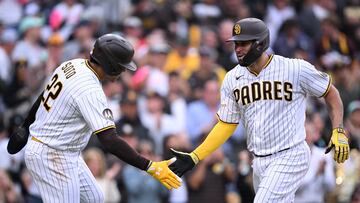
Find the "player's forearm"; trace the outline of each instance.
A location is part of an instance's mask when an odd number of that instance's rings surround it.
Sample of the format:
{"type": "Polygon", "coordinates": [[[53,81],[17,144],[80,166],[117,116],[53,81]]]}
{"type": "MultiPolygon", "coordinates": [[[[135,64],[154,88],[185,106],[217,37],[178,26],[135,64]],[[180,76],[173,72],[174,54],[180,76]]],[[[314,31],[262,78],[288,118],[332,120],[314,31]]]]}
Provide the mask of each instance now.
{"type": "Polygon", "coordinates": [[[127,163],[142,170],[146,170],[150,162],[150,161],[139,154],[122,139],[116,135],[116,133],[115,129],[108,129],[108,130],[98,133],[97,135],[101,143],[108,151],[127,163]]]}
{"type": "Polygon", "coordinates": [[[325,100],[328,108],[329,114],[330,120],[331,118],[332,127],[334,128],[339,127],[343,127],[343,104],[341,100],[341,98],[337,89],[332,85],[327,95],[325,96],[325,100]]]}
{"type": "Polygon", "coordinates": [[[237,124],[233,124],[225,123],[221,121],[219,121],[210,132],[202,144],[193,151],[198,157],[200,161],[213,152],[223,144],[224,144],[227,139],[232,135],[235,130],[237,126],[237,124]]]}

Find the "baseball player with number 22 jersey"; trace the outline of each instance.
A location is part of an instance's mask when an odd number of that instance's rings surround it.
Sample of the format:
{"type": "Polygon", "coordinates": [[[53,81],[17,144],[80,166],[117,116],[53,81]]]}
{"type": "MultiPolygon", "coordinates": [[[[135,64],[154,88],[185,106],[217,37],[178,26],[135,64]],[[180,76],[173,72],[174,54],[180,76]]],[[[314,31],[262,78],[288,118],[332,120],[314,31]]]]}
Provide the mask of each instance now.
{"type": "Polygon", "coordinates": [[[305,125],[306,96],[324,97],[328,108],[333,127],[332,136],[326,152],[334,148],[334,160],[341,164],[349,157],[349,149],[348,140],[343,129],[343,106],[338,92],[331,82],[330,76],[315,69],[313,65],[301,59],[291,59],[276,55],[270,55],[265,52],[269,45],[269,31],[264,22],[255,18],[246,18],[235,23],[233,27],[233,36],[228,41],[234,42],[235,50],[239,64],[226,74],[221,90],[221,105],[217,113],[219,120],[202,144],[190,153],[181,152],[173,150],[173,154],[177,157],[177,161],[169,167],[180,177],[190,169],[225,142],[232,134],[240,121],[246,129],[248,150],[254,155],[253,166],[253,181],[256,194],[254,203],[289,203],[294,201],[295,193],[302,179],[307,172],[309,166],[310,150],[305,140],[305,125]]]}
{"type": "Polygon", "coordinates": [[[65,62],[55,69],[42,94],[32,108],[23,125],[10,138],[8,149],[9,153],[17,153],[27,143],[25,153],[25,163],[39,189],[44,202],[69,203],[87,202],[92,203],[104,202],[104,197],[89,169],[81,156],[81,152],[87,144],[92,134],[96,134],[100,142],[106,149],[127,163],[147,172],[169,189],[178,188],[181,184],[181,179],[174,174],[168,167],[175,159],[158,162],[153,162],[139,154],[117,135],[111,111],[108,107],[107,101],[101,85],[102,80],[116,80],[125,69],[134,71],[136,67],[132,60],[134,53],[133,47],[126,39],[114,34],[106,34],[96,40],[90,59],[76,59],[65,62]],[[23,138],[28,137],[28,141],[23,142],[23,138]]]}

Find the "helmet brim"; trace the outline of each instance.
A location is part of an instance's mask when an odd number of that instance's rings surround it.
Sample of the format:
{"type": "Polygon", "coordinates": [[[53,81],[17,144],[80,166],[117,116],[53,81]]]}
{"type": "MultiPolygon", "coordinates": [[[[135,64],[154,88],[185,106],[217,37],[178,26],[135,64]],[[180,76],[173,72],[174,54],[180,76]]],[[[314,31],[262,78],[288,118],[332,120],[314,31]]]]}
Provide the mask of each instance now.
{"type": "Polygon", "coordinates": [[[129,63],[125,64],[119,63],[119,65],[127,69],[132,71],[136,71],[137,69],[137,65],[132,61],[129,63]]]}
{"type": "Polygon", "coordinates": [[[258,39],[253,36],[255,35],[237,35],[239,36],[234,36],[230,38],[227,40],[226,41],[226,42],[241,41],[250,41],[258,39]]]}

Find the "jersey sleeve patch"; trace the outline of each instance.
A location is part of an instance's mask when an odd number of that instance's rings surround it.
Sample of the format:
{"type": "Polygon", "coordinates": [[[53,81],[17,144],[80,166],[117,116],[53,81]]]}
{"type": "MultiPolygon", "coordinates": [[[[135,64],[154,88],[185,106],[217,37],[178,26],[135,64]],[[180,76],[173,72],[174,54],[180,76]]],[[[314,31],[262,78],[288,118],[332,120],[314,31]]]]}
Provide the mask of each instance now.
{"type": "Polygon", "coordinates": [[[112,111],[108,108],[107,108],[105,109],[104,109],[102,113],[105,118],[111,121],[114,121],[113,115],[112,111]]]}

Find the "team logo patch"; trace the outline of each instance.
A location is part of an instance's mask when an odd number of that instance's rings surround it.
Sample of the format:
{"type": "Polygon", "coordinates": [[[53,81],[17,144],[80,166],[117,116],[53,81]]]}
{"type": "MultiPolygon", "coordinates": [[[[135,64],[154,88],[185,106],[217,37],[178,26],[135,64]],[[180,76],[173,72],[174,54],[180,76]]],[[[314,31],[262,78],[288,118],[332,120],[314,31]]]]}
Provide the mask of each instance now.
{"type": "Polygon", "coordinates": [[[241,31],[241,28],[239,24],[237,24],[235,25],[233,30],[236,35],[239,35],[241,31]]]}
{"type": "Polygon", "coordinates": [[[108,109],[105,109],[102,113],[105,118],[109,120],[114,121],[113,115],[111,110],[107,108],[108,109]]]}

